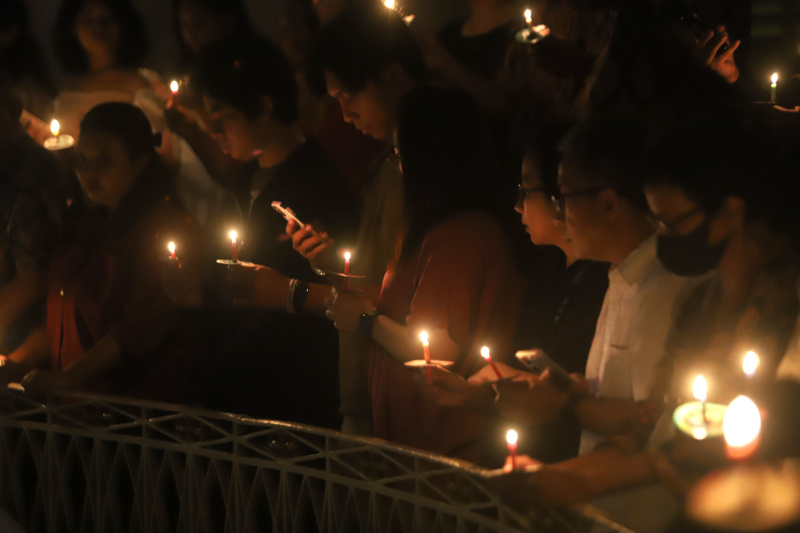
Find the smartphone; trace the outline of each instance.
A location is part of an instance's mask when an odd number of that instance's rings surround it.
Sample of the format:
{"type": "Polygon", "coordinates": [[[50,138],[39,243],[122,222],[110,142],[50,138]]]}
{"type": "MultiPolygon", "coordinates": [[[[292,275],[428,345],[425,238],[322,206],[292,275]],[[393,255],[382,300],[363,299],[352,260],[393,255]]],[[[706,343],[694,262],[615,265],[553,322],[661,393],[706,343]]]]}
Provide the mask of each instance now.
{"type": "MultiPolygon", "coordinates": [[[[304,227],[305,225],[294,213],[291,209],[286,207],[282,206],[281,202],[275,201],[270,204],[274,210],[280,214],[288,221],[293,220],[300,228],[304,227]]],[[[317,236],[318,234],[315,230],[311,229],[312,235],[317,236]]]]}
{"type": "Polygon", "coordinates": [[[551,378],[554,384],[563,389],[569,389],[575,382],[566,370],[554,361],[541,349],[534,349],[532,350],[525,350],[517,351],[515,355],[517,359],[528,367],[532,371],[537,374],[543,373],[546,369],[550,369],[551,378]]]}

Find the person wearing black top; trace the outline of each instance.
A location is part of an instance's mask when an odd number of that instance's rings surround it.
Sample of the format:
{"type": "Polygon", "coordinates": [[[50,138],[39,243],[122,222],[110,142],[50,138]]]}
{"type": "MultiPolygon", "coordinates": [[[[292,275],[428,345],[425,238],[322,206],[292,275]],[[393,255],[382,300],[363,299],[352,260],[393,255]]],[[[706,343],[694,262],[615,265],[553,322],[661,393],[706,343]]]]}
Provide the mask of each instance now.
{"type": "Polygon", "coordinates": [[[225,308],[219,315],[217,362],[210,368],[205,403],[213,408],[338,428],[338,344],[336,331],[321,315],[296,314],[302,309],[309,282],[325,282],[293,248],[285,233],[286,221],[270,206],[275,200],[292,209],[302,221],[320,226],[342,246],[353,242],[358,226],[359,207],[343,174],[328,160],[314,140],[304,138],[297,127],[298,107],[297,87],[293,71],[280,49],[273,43],[261,40],[225,44],[201,56],[198,69],[192,80],[203,95],[212,133],[224,151],[247,164],[226,185],[232,196],[230,213],[219,231],[220,257],[230,257],[229,230],[238,231],[239,259],[257,265],[218,267],[216,287],[223,287],[222,305],[229,304],[232,295],[235,309],[225,308]]]}

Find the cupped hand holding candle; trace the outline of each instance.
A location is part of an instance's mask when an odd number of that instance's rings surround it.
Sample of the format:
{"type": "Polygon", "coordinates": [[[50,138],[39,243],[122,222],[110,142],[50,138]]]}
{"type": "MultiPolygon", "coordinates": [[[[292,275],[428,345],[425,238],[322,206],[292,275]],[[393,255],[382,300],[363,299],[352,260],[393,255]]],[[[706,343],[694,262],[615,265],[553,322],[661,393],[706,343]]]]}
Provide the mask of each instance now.
{"type": "Polygon", "coordinates": [[[487,346],[483,346],[480,351],[481,355],[487,362],[491,367],[497,376],[498,379],[502,379],[502,375],[497,366],[492,359],[489,348],[487,346]]]}
{"type": "Polygon", "coordinates": [[[511,460],[511,466],[512,470],[515,470],[517,466],[516,463],[516,455],[517,449],[518,435],[516,431],[512,429],[509,429],[506,435],[506,439],[509,452],[511,460]]]}
{"type": "Polygon", "coordinates": [[[758,448],[760,441],[761,417],[757,406],[752,400],[745,396],[738,396],[728,407],[723,418],[723,428],[726,445],[726,453],[732,460],[741,460],[746,459],[753,455],[758,448]]]}

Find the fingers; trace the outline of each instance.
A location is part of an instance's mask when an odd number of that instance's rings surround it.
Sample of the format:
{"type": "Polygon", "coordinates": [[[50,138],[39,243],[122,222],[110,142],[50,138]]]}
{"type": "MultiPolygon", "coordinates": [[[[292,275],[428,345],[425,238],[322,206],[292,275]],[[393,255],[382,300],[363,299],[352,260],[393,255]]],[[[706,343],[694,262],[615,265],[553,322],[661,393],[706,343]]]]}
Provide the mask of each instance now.
{"type": "Polygon", "coordinates": [[[740,40],[736,40],[720,57],[720,61],[726,61],[732,58],[733,55],[737,48],[740,46],[741,42],[740,40]]]}
{"type": "Polygon", "coordinates": [[[706,60],[708,64],[712,63],[716,57],[720,49],[725,43],[727,39],[727,34],[722,33],[715,36],[706,46],[707,55],[706,56],[706,60]]]}

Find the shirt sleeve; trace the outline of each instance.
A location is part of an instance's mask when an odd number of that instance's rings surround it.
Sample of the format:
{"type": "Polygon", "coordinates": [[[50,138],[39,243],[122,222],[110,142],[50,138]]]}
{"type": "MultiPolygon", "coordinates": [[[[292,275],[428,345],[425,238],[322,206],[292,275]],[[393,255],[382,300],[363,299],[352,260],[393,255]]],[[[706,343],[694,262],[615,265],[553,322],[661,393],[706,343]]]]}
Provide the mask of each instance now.
{"type": "Polygon", "coordinates": [[[438,230],[427,238],[423,244],[417,268],[416,290],[411,305],[411,312],[407,319],[407,325],[414,329],[446,329],[452,340],[458,344],[464,352],[471,351],[479,340],[474,338],[477,330],[482,292],[488,267],[488,251],[486,245],[478,238],[466,231],[438,230]]]}

